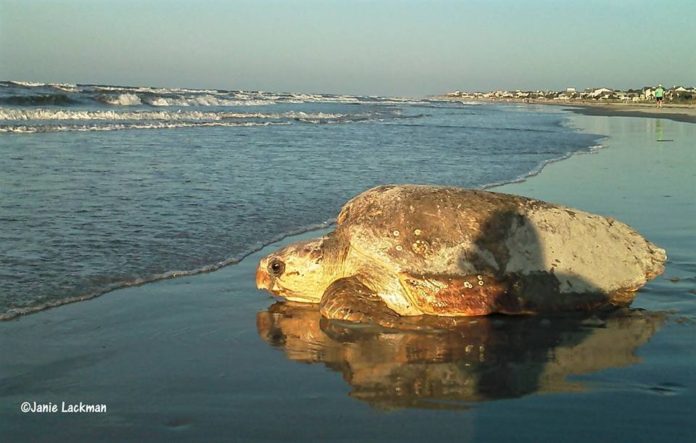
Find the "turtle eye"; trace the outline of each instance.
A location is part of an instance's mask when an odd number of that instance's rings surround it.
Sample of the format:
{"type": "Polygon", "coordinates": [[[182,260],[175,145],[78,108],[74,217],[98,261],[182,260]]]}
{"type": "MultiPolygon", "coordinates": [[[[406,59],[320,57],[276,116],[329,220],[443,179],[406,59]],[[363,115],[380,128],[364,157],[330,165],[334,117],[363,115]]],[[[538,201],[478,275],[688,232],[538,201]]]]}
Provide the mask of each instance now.
{"type": "Polygon", "coordinates": [[[276,259],[271,260],[269,264],[268,265],[268,269],[270,274],[276,277],[278,277],[283,274],[284,270],[285,270],[285,266],[284,262],[276,258],[276,259]]]}

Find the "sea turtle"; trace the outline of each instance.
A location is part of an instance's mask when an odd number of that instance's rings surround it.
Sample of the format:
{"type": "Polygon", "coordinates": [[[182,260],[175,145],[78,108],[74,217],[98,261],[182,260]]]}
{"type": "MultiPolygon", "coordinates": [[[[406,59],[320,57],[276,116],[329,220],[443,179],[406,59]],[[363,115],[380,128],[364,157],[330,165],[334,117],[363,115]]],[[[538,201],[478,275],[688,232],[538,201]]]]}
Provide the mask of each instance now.
{"type": "Polygon", "coordinates": [[[630,305],[637,289],[664,270],[665,253],[627,225],[610,218],[519,196],[477,190],[421,185],[385,185],[368,190],[346,203],[337,218],[336,229],[324,237],[292,244],[262,259],[256,273],[257,287],[291,301],[319,304],[321,313],[326,318],[357,322],[388,322],[401,316],[472,316],[496,313],[517,314],[556,311],[586,311],[630,305]]]}

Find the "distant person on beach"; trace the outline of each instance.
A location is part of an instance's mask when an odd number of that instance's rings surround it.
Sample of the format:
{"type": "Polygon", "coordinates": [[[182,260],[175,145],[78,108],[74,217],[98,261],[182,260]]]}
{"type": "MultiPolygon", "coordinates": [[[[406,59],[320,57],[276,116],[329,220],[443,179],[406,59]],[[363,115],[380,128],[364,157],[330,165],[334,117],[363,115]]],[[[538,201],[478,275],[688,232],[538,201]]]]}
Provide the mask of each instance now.
{"type": "Polygon", "coordinates": [[[658,108],[662,108],[662,104],[665,90],[664,90],[662,85],[660,83],[654,93],[658,108]]]}

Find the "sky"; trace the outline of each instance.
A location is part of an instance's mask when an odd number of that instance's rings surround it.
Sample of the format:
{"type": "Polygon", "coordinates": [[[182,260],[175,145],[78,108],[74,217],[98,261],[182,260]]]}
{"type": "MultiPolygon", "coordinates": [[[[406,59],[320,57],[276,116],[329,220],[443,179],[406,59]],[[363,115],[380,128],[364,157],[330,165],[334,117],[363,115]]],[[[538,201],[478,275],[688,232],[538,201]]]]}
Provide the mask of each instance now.
{"type": "Polygon", "coordinates": [[[696,86],[696,0],[459,0],[229,0],[64,0],[0,0],[0,80],[107,84],[397,96],[425,96],[456,90],[479,91],[499,89],[522,90],[604,87],[623,89],[655,84],[696,86]]]}

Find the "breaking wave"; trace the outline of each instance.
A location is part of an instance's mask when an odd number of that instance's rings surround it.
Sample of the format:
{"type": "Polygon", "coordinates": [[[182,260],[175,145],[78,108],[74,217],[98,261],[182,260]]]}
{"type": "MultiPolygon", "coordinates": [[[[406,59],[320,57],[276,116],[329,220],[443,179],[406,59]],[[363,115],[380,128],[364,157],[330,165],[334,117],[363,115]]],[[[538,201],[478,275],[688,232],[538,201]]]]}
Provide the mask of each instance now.
{"type": "Polygon", "coordinates": [[[44,83],[35,82],[27,81],[9,81],[5,83],[8,83],[16,86],[27,87],[37,87],[46,86],[46,84],[44,83]]]}
{"type": "Polygon", "coordinates": [[[0,125],[0,133],[18,133],[22,134],[35,133],[60,132],[72,131],[81,132],[106,131],[137,129],[166,129],[179,128],[202,127],[237,127],[268,126],[288,123],[278,123],[264,122],[260,123],[250,122],[239,123],[233,122],[168,122],[152,122],[148,123],[133,123],[117,124],[95,125],[38,125],[34,126],[22,125],[10,126],[4,125],[0,125]]]}
{"type": "Polygon", "coordinates": [[[122,106],[129,106],[138,105],[142,104],[140,97],[135,94],[129,93],[114,95],[97,96],[96,98],[97,100],[109,105],[122,106]]]}
{"type": "Polygon", "coordinates": [[[124,111],[120,110],[83,110],[64,108],[0,108],[0,133],[36,133],[74,131],[104,131],[134,129],[158,129],[196,127],[222,127],[272,125],[298,123],[321,124],[335,124],[399,118],[410,118],[414,116],[401,116],[399,111],[393,110],[388,112],[380,111],[349,113],[312,112],[294,111],[264,113],[254,112],[247,113],[239,112],[193,110],[189,111],[145,110],[124,111]]]}
{"type": "Polygon", "coordinates": [[[23,106],[39,106],[43,105],[60,106],[79,104],[88,105],[175,107],[223,107],[264,106],[276,104],[324,103],[347,104],[368,104],[372,103],[400,105],[407,104],[427,104],[431,101],[405,98],[391,98],[372,96],[296,93],[275,93],[260,91],[149,87],[112,86],[108,85],[81,85],[65,83],[45,83],[21,81],[0,81],[0,104],[23,106]],[[6,94],[11,91],[16,94],[6,94]]]}
{"type": "MultiPolygon", "coordinates": [[[[136,111],[132,112],[114,111],[91,111],[40,109],[0,109],[0,120],[205,120],[244,119],[336,119],[349,116],[348,114],[332,113],[309,113],[293,111],[282,113],[243,113],[221,112],[183,111],[136,111]]],[[[370,117],[370,113],[353,114],[358,117],[370,117]]]]}

